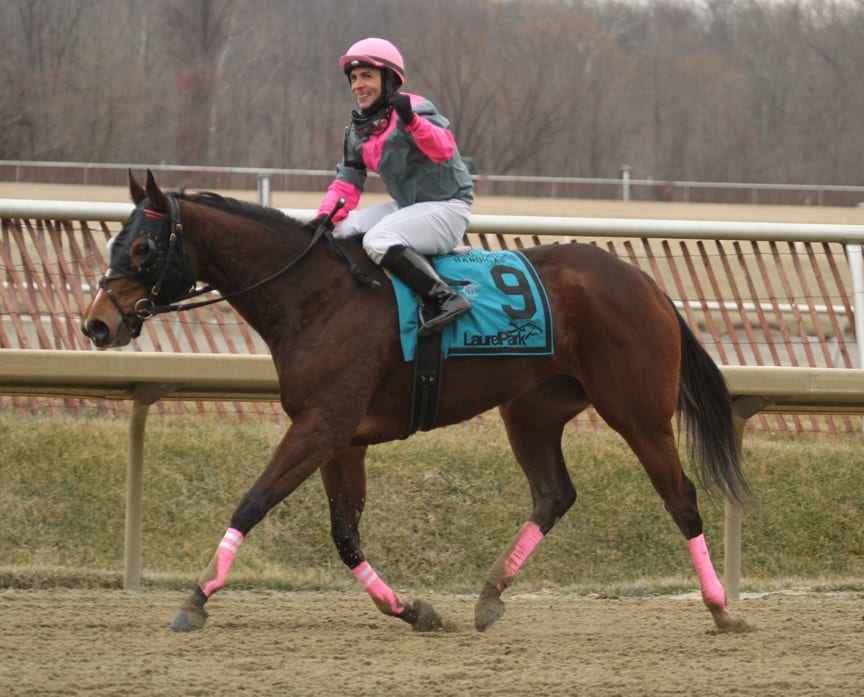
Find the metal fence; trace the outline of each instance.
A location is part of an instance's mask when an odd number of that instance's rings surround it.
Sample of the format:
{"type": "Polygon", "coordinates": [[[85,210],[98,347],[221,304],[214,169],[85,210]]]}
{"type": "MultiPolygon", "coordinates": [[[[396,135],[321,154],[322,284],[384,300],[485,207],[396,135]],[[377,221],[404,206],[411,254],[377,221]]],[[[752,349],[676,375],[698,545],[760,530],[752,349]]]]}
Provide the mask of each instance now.
{"type": "MultiPolygon", "coordinates": [[[[620,178],[588,178],[475,174],[476,191],[483,195],[705,203],[820,206],[857,206],[864,202],[864,187],[828,185],[672,181],[634,178],[628,166],[623,165],[620,178]]],[[[157,174],[171,174],[178,184],[186,187],[225,190],[260,190],[259,179],[266,178],[267,188],[277,191],[323,191],[332,179],[334,170],[233,167],[217,167],[153,164],[22,161],[0,161],[0,181],[107,186],[125,186],[127,169],[139,171],[149,168],[157,174]]],[[[383,186],[373,173],[369,181],[369,192],[383,192],[383,186]]]]}
{"type": "MultiPolygon", "coordinates": [[[[650,274],[677,304],[686,320],[718,363],[726,365],[766,365],[841,368],[862,367],[862,348],[855,338],[864,334],[864,276],[861,269],[864,226],[563,218],[504,216],[474,216],[465,242],[486,249],[512,249],[547,243],[556,244],[580,242],[598,245],[650,274]]],[[[91,298],[92,285],[106,268],[105,241],[120,228],[132,205],[0,200],[0,303],[0,348],[23,348],[92,350],[79,329],[79,317],[91,298]]],[[[141,336],[129,350],[205,353],[266,353],[266,347],[226,303],[148,321],[141,336]]],[[[857,432],[860,425],[849,417],[762,415],[752,421],[768,431],[857,432]]],[[[11,405],[18,410],[80,413],[94,410],[123,410],[123,403],[86,403],[72,400],[43,402],[23,397],[11,399],[11,405]]],[[[276,414],[279,408],[272,404],[216,404],[219,413],[276,414]]],[[[209,405],[158,404],[161,411],[211,408],[209,405]]],[[[286,211],[298,218],[312,217],[315,211],[286,211]]],[[[590,411],[580,422],[597,425],[598,418],[590,411]]]]}

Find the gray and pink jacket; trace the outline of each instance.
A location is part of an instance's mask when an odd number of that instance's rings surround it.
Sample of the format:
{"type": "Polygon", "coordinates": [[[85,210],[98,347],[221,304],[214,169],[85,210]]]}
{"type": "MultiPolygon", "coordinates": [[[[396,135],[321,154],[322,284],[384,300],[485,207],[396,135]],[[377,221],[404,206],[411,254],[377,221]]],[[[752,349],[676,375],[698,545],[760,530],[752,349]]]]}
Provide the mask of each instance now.
{"type": "Polygon", "coordinates": [[[319,215],[329,213],[340,198],[345,198],[346,204],[334,217],[334,223],[344,219],[358,204],[364,189],[368,169],[378,173],[390,195],[401,208],[420,202],[460,199],[470,205],[473,200],[473,180],[458,150],[447,119],[441,115],[430,101],[419,95],[408,94],[416,116],[409,126],[404,126],[394,111],[390,114],[389,122],[380,130],[362,139],[356,135],[353,125],[346,126],[343,160],[337,167],[337,177],[330,186],[319,208],[319,215]]]}

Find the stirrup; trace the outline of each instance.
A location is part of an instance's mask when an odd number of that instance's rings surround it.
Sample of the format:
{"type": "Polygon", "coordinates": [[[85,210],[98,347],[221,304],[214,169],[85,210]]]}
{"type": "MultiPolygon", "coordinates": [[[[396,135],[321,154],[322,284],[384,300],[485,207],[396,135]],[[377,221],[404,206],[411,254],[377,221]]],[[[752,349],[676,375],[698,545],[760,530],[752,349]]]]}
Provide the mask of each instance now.
{"type": "Polygon", "coordinates": [[[424,336],[440,332],[443,328],[471,310],[471,303],[461,295],[456,294],[446,300],[438,309],[438,313],[428,318],[424,317],[424,306],[421,304],[418,310],[419,320],[418,336],[424,336]]]}

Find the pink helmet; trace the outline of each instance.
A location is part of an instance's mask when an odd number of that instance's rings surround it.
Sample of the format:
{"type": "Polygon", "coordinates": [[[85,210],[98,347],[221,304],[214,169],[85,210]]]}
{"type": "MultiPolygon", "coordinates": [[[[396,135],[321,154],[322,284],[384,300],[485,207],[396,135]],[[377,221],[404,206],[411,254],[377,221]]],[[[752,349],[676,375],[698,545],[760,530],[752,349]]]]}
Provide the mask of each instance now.
{"type": "Polygon", "coordinates": [[[380,38],[367,38],[353,44],[339,62],[340,68],[347,74],[355,67],[364,65],[391,70],[397,78],[400,85],[404,83],[405,77],[404,63],[401,53],[391,42],[380,38]]]}

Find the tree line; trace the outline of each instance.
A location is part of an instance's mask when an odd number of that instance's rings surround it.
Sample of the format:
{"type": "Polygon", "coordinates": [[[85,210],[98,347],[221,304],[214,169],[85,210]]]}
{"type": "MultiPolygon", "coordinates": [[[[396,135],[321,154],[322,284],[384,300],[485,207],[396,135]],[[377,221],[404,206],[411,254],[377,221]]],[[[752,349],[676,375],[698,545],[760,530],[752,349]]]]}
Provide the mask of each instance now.
{"type": "Polygon", "coordinates": [[[640,179],[864,185],[864,0],[362,0],[3,0],[0,11],[0,159],[156,163],[330,169],[340,160],[342,133],[354,105],[336,61],[351,43],[366,36],[383,36],[398,45],[405,57],[409,90],[428,96],[450,120],[461,149],[479,173],[614,178],[625,162],[640,179]]]}

